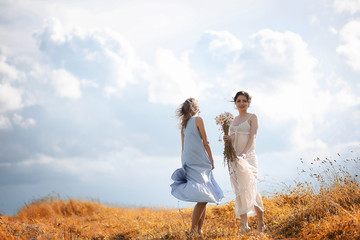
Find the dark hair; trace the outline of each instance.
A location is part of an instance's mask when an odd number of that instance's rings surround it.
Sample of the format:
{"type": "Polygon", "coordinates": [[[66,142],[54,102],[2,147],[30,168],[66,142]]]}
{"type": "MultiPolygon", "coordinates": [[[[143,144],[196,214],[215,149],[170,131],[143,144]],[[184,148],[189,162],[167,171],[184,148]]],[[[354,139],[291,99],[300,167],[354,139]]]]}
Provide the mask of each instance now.
{"type": "Polygon", "coordinates": [[[251,99],[253,98],[249,95],[250,94],[244,91],[239,91],[239,93],[238,91],[233,99],[234,104],[235,103],[237,98],[242,95],[243,96],[245,96],[250,107],[251,99]]]}
{"type": "Polygon", "coordinates": [[[184,103],[183,102],[177,110],[177,117],[180,118],[180,125],[181,129],[184,129],[186,126],[189,119],[197,113],[199,112],[199,105],[198,101],[194,98],[187,98],[184,103]]]}

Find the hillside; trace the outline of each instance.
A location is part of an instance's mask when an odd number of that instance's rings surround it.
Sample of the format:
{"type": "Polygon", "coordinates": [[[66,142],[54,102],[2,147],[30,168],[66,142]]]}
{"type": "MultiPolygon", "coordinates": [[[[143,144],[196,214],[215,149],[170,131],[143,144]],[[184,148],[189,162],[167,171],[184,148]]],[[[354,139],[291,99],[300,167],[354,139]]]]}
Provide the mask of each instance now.
{"type": "MultiPolygon", "coordinates": [[[[353,165],[351,173],[341,164],[337,164],[335,160],[322,160],[316,159],[309,171],[312,181],[297,182],[293,187],[289,186],[283,191],[275,193],[270,198],[263,197],[265,211],[266,232],[260,235],[253,231],[241,237],[236,237],[239,235],[237,223],[234,219],[234,201],[220,206],[209,206],[202,239],[327,239],[360,239],[360,192],[358,159],[349,160],[353,165]]],[[[73,199],[64,201],[59,198],[49,198],[34,202],[26,206],[15,216],[0,216],[0,239],[158,239],[187,239],[192,209],[168,209],[132,208],[109,207],[96,202],[81,201],[73,199]]],[[[256,227],[256,221],[253,217],[250,221],[250,225],[254,230],[256,227]]]]}

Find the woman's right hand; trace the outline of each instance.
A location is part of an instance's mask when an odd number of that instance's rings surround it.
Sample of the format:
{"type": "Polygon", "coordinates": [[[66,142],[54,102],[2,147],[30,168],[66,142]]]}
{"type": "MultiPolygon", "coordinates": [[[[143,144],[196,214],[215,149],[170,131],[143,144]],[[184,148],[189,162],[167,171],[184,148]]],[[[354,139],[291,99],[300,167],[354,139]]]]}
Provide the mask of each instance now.
{"type": "Polygon", "coordinates": [[[224,135],[223,138],[224,141],[231,141],[231,136],[229,135],[224,135]]]}

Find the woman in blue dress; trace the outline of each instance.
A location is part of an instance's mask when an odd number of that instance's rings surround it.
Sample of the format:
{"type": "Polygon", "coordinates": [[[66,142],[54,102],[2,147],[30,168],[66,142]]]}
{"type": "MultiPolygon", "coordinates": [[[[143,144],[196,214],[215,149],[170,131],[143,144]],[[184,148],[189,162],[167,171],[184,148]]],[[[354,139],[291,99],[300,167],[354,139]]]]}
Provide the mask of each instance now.
{"type": "Polygon", "coordinates": [[[176,170],[171,177],[174,182],[171,186],[171,194],[180,200],[192,202],[197,202],[194,208],[192,216],[191,234],[202,234],[201,230],[203,225],[206,213],[206,206],[208,202],[214,203],[218,204],[223,197],[223,193],[213,176],[214,162],[209,142],[207,136],[203,120],[199,115],[200,111],[198,101],[193,98],[189,98],[181,105],[177,112],[180,122],[181,131],[182,153],[181,157],[182,167],[176,170]]]}

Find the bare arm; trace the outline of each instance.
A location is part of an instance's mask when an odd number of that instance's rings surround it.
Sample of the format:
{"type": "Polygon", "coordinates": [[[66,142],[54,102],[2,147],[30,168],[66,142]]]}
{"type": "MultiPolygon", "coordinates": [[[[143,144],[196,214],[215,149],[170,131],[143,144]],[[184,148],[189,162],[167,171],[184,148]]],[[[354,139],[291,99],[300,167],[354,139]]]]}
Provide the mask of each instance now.
{"type": "Polygon", "coordinates": [[[240,157],[243,154],[247,154],[248,150],[250,149],[253,144],[255,140],[258,129],[258,119],[256,115],[254,114],[253,114],[250,119],[250,133],[249,138],[247,144],[244,149],[240,154],[240,157]]]}
{"type": "Polygon", "coordinates": [[[196,120],[196,125],[201,135],[203,142],[203,144],[208,155],[212,163],[212,169],[214,169],[214,162],[211,149],[210,144],[208,140],[207,136],[203,119],[201,117],[197,117],[196,120]]]}
{"type": "Polygon", "coordinates": [[[181,131],[181,139],[182,151],[180,152],[183,152],[184,146],[184,137],[183,128],[181,131]]]}

